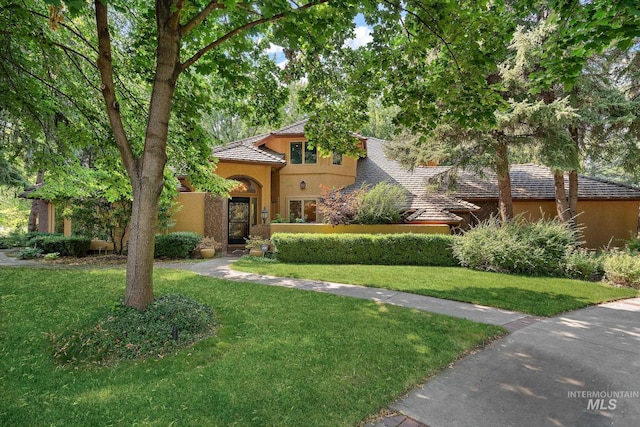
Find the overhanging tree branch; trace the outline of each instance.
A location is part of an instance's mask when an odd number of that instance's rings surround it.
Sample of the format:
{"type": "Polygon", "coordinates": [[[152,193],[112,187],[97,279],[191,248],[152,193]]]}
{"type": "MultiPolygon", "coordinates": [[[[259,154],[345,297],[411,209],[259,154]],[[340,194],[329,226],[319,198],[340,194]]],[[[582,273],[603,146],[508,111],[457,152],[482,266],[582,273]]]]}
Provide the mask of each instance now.
{"type": "Polygon", "coordinates": [[[187,23],[181,26],[181,31],[183,36],[187,34],[196,27],[202,22],[210,15],[213,10],[220,9],[224,9],[225,5],[219,3],[215,0],[208,3],[206,7],[201,11],[190,19],[187,23]]]}
{"type": "Polygon", "coordinates": [[[275,22],[292,13],[307,9],[328,2],[328,0],[319,0],[317,1],[308,3],[304,5],[291,10],[275,14],[268,18],[263,18],[253,21],[248,22],[230,31],[201,49],[195,54],[180,65],[179,73],[184,71],[196,62],[207,53],[238,34],[242,32],[263,24],[275,22]]]}
{"type": "Polygon", "coordinates": [[[136,158],[129,143],[123,124],[117,100],[115,94],[115,89],[113,77],[113,68],[111,60],[111,43],[108,22],[108,15],[107,6],[100,0],[95,0],[96,18],[96,23],[98,38],[98,49],[99,55],[97,63],[102,79],[101,89],[103,94],[109,119],[114,133],[114,137],[122,158],[125,167],[128,173],[132,178],[138,175],[138,167],[136,158]]]}

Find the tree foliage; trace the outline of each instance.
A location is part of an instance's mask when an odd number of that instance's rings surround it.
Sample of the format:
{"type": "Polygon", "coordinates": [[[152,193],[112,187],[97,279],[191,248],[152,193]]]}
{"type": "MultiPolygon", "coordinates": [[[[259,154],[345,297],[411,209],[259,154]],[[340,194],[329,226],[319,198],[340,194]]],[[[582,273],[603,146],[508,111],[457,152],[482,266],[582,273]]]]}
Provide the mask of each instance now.
{"type": "Polygon", "coordinates": [[[70,46],[81,46],[88,51],[83,57],[98,60],[90,78],[91,96],[102,96],[110,129],[110,149],[117,148],[121,164],[131,185],[133,200],[125,298],[126,306],[143,309],[153,300],[152,271],[155,227],[165,168],[171,165],[198,187],[210,190],[227,190],[223,182],[212,178],[209,160],[210,142],[202,131],[200,113],[214,107],[249,117],[250,124],[260,120],[274,121],[287,94],[278,78],[279,68],[265,55],[265,47],[273,42],[292,52],[313,50],[313,45],[327,45],[336,34],[351,27],[357,8],[357,3],[314,0],[305,3],[285,2],[261,2],[160,0],[154,3],[116,0],[105,2],[98,0],[89,8],[83,0],[69,0],[63,4],[58,0],[45,0],[51,7],[49,15],[52,28],[57,28],[63,51],[70,46]]]}

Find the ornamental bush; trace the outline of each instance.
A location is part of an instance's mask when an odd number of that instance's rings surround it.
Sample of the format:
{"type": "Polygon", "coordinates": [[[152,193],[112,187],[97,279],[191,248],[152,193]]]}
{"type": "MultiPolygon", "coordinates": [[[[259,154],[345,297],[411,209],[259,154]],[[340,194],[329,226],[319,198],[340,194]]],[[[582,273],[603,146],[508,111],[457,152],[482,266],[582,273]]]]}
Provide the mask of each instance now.
{"type": "Polygon", "coordinates": [[[454,240],[453,252],[461,265],[479,270],[530,275],[535,276],[565,276],[564,261],[566,254],[571,252],[577,244],[576,233],[566,224],[562,224],[557,221],[541,220],[532,223],[519,218],[502,225],[495,217],[479,224],[464,234],[461,239],[454,240]]]}
{"type": "Polygon", "coordinates": [[[164,235],[156,235],[155,248],[155,257],[180,258],[188,258],[201,240],[201,236],[193,232],[175,232],[164,235]]]}
{"type": "Polygon", "coordinates": [[[44,253],[59,253],[60,256],[64,256],[81,257],[85,256],[91,244],[91,239],[86,237],[78,236],[65,236],[58,234],[51,234],[47,235],[42,235],[34,237],[28,241],[27,245],[39,249],[44,253]]]}
{"type": "Polygon", "coordinates": [[[563,263],[565,275],[570,278],[592,281],[600,281],[604,275],[604,265],[603,267],[604,256],[598,253],[592,252],[582,248],[578,248],[569,251],[565,257],[563,263]]]}
{"type": "Polygon", "coordinates": [[[276,233],[272,236],[272,241],[276,249],[275,256],[278,261],[297,263],[330,264],[417,265],[446,266],[456,266],[457,262],[453,256],[451,246],[457,236],[434,234],[334,234],[276,233]]]}
{"type": "Polygon", "coordinates": [[[404,188],[389,182],[380,182],[369,190],[364,192],[360,197],[360,204],[357,208],[357,212],[353,222],[361,224],[390,224],[399,223],[401,219],[401,212],[406,206],[407,196],[407,192],[404,188]]]}
{"type": "Polygon", "coordinates": [[[614,284],[636,288],[640,288],[640,255],[619,251],[612,251],[604,256],[603,266],[606,280],[614,284]]]}

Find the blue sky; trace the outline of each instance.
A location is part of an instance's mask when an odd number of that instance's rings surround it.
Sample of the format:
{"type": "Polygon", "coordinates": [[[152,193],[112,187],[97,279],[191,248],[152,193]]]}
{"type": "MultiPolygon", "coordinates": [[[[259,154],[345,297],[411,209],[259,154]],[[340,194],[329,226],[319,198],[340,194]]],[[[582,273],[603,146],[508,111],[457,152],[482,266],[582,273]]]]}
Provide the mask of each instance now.
{"type": "MultiPolygon", "coordinates": [[[[358,14],[354,20],[355,25],[354,38],[349,40],[347,43],[350,47],[354,49],[367,44],[372,40],[371,35],[371,28],[366,25],[362,14],[358,14]]],[[[280,68],[285,66],[287,61],[284,56],[282,47],[271,44],[269,49],[267,51],[268,54],[272,56],[280,68]]]]}

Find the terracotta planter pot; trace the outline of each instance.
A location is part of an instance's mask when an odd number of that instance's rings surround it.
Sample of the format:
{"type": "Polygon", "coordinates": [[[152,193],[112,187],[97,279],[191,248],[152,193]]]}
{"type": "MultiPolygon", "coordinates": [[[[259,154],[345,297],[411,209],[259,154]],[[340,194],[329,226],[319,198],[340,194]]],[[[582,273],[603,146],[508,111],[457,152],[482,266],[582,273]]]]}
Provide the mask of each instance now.
{"type": "Polygon", "coordinates": [[[250,249],[249,255],[253,256],[262,257],[263,255],[263,253],[261,249],[250,249]]]}
{"type": "Polygon", "coordinates": [[[200,255],[201,253],[202,258],[207,259],[213,258],[215,254],[215,249],[213,248],[206,248],[200,250],[200,255]]]}

